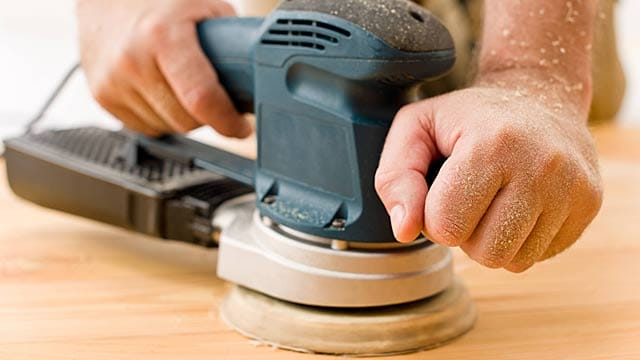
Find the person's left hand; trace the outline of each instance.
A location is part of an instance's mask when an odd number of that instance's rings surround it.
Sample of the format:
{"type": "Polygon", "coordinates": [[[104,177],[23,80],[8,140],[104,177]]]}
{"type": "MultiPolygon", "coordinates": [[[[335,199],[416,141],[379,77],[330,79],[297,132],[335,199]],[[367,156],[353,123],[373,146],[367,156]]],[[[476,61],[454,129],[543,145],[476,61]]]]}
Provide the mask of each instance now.
{"type": "MultiPolygon", "coordinates": [[[[412,241],[423,231],[430,240],[448,246],[459,246],[472,258],[483,265],[494,268],[502,267],[515,272],[524,271],[536,262],[555,255],[573,244],[597,213],[601,205],[602,189],[594,146],[586,125],[586,109],[578,108],[571,102],[554,102],[567,97],[562,86],[540,86],[548,79],[531,80],[534,86],[522,88],[517,79],[523,74],[498,74],[480,85],[406,106],[396,116],[387,139],[376,176],[376,189],[390,216],[396,240],[405,242],[412,241]],[[429,164],[442,155],[447,159],[429,190],[425,178],[429,164]]],[[[591,96],[586,84],[569,88],[575,97],[591,96]]]]}

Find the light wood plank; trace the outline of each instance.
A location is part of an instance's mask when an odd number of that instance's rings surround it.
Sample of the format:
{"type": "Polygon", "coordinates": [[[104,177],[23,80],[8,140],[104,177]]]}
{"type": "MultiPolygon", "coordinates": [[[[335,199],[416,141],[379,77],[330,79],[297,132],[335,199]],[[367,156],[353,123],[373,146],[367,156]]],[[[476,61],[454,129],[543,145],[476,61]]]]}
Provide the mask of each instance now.
{"type": "MultiPolygon", "coordinates": [[[[248,359],[311,359],[315,356],[277,350],[256,344],[229,330],[220,320],[217,307],[228,286],[214,276],[216,253],[180,244],[155,240],[103,225],[39,208],[14,197],[6,186],[2,169],[0,184],[0,359],[248,359]]],[[[425,353],[394,357],[400,359],[621,359],[640,359],[640,130],[624,129],[609,125],[595,129],[606,186],[606,195],[602,212],[577,245],[564,254],[519,275],[483,268],[456,251],[456,270],[469,287],[478,307],[479,319],[474,330],[453,344],[425,353]]]]}

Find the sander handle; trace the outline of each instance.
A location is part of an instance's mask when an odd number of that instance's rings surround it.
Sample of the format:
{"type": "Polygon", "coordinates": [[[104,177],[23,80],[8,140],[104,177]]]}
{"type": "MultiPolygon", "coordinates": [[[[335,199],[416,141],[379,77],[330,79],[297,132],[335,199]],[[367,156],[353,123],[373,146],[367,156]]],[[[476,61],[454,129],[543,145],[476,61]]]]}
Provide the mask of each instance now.
{"type": "Polygon", "coordinates": [[[203,51],[217,72],[221,84],[225,89],[239,112],[244,113],[254,113],[254,77],[252,55],[255,43],[260,35],[260,30],[265,18],[247,17],[226,17],[204,20],[197,25],[197,30],[199,41],[203,51]]]}

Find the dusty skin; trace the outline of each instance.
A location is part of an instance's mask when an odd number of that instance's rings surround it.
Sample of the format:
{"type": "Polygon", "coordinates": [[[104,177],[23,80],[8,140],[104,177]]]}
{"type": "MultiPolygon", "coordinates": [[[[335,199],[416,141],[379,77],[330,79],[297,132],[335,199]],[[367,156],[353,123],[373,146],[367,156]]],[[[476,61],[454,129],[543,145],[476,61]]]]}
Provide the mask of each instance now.
{"type": "Polygon", "coordinates": [[[459,246],[473,259],[486,266],[518,272],[526,270],[535,263],[555,255],[573,244],[598,212],[602,197],[602,188],[593,142],[586,126],[591,96],[591,38],[596,14],[594,1],[509,1],[487,0],[484,33],[479,60],[479,76],[469,88],[407,106],[397,115],[386,143],[376,178],[376,188],[390,214],[396,238],[401,241],[412,241],[422,231],[435,242],[450,246],[459,246]],[[442,156],[449,158],[429,190],[424,178],[430,162],[442,156]]]}

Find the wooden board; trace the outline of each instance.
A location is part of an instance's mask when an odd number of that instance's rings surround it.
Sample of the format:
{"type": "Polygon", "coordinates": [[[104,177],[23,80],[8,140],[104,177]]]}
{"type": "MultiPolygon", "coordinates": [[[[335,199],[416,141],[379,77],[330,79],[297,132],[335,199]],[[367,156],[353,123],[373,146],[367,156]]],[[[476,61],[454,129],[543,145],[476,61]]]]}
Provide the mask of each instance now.
{"type": "MultiPolygon", "coordinates": [[[[218,306],[229,285],[215,278],[216,253],[184,245],[147,238],[99,224],[42,209],[15,198],[7,187],[1,169],[0,192],[0,359],[181,359],[297,359],[328,358],[277,350],[250,341],[228,329],[219,317],[218,306]]],[[[610,126],[596,129],[606,187],[603,211],[577,245],[566,253],[519,275],[483,268],[456,251],[456,270],[469,288],[478,308],[479,318],[474,330],[450,345],[424,353],[394,357],[398,359],[640,359],[640,130],[628,130],[610,126]]]]}

